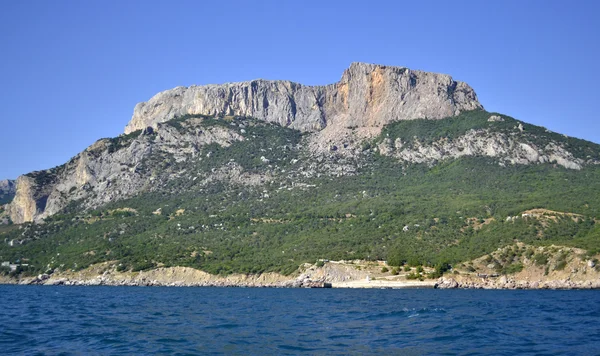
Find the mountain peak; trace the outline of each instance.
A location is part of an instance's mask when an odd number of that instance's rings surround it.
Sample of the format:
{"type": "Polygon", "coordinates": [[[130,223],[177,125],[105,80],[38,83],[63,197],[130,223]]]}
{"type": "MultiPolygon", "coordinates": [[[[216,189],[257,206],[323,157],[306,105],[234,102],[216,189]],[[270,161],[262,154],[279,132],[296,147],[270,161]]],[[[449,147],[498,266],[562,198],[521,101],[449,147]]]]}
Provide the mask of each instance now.
{"type": "Polygon", "coordinates": [[[13,192],[14,194],[15,184],[15,180],[5,179],[4,180],[0,180],[0,193],[5,192],[13,192]]]}
{"type": "Polygon", "coordinates": [[[232,115],[253,117],[303,131],[320,131],[332,123],[347,127],[379,127],[394,121],[423,118],[438,119],[459,114],[460,112],[482,108],[473,89],[466,83],[454,81],[449,75],[411,70],[409,68],[354,62],[344,71],[340,82],[324,86],[307,86],[287,81],[258,80],[217,85],[179,87],[158,93],[147,102],[137,104],[132,118],[124,130],[127,134],[186,114],[198,114],[220,116],[232,115]]]}

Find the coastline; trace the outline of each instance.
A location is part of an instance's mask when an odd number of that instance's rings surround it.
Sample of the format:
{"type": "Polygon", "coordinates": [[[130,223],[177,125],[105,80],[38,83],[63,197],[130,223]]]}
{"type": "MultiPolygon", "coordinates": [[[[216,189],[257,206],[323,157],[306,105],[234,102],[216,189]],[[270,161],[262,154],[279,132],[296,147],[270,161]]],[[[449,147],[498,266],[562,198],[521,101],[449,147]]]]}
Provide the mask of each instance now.
{"type": "Polygon", "coordinates": [[[501,276],[495,279],[485,278],[476,278],[468,277],[464,278],[445,277],[441,277],[436,284],[436,288],[441,289],[479,289],[502,290],[514,290],[518,289],[529,290],[540,290],[544,289],[555,290],[573,290],[596,289],[600,289],[600,280],[586,280],[554,279],[537,281],[539,280],[530,281],[515,279],[508,276],[501,276]]]}
{"type": "Polygon", "coordinates": [[[203,281],[191,282],[178,280],[168,281],[153,280],[144,278],[119,280],[103,278],[103,275],[90,279],[46,278],[30,277],[22,279],[16,279],[4,278],[0,279],[0,285],[32,285],[55,286],[111,286],[115,287],[122,286],[149,287],[199,287],[264,288],[324,288],[347,289],[476,289],[499,290],[583,290],[600,289],[600,282],[584,281],[554,280],[539,282],[532,282],[507,279],[507,282],[479,282],[471,280],[465,281],[458,281],[453,278],[443,277],[437,280],[415,281],[373,281],[361,280],[331,283],[318,281],[307,284],[298,284],[296,279],[279,282],[259,282],[255,281],[235,282],[224,278],[210,281],[203,281]]]}
{"type": "Polygon", "coordinates": [[[557,276],[544,276],[525,271],[516,275],[491,276],[478,274],[457,274],[449,273],[438,279],[413,280],[407,279],[407,275],[391,275],[380,272],[385,262],[345,261],[330,261],[321,266],[305,264],[294,275],[286,276],[276,273],[250,274],[234,274],[226,276],[214,275],[188,267],[163,267],[145,271],[134,272],[130,271],[118,272],[114,264],[107,262],[93,266],[81,271],[66,271],[16,279],[6,276],[0,276],[0,284],[24,285],[75,286],[149,286],[172,287],[234,287],[275,288],[330,288],[387,289],[426,288],[451,289],[495,289],[499,290],[522,289],[600,289],[600,279],[596,274],[578,275],[571,275],[564,278],[552,278],[557,276]]]}

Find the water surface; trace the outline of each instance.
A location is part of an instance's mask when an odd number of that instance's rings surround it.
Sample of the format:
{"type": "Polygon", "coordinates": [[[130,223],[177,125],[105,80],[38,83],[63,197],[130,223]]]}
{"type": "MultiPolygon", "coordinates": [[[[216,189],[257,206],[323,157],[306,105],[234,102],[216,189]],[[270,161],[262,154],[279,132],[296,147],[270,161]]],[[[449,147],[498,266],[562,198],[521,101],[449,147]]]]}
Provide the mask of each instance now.
{"type": "Polygon", "coordinates": [[[67,355],[142,354],[251,354],[397,354],[408,355],[439,354],[486,355],[490,354],[589,355],[600,354],[600,291],[504,291],[419,289],[411,290],[293,289],[217,288],[5,286],[0,287],[3,304],[0,310],[0,349],[2,354],[63,354],[67,355]]]}

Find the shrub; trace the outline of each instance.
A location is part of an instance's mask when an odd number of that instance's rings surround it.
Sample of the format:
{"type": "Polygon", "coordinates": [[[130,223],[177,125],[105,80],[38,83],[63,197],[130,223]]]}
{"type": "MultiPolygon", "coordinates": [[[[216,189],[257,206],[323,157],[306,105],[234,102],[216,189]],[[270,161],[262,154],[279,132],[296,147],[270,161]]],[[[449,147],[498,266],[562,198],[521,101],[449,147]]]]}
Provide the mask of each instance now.
{"type": "Polygon", "coordinates": [[[566,260],[558,260],[557,263],[555,267],[555,270],[559,270],[558,271],[562,270],[566,267],[567,263],[566,260]]]}
{"type": "Polygon", "coordinates": [[[527,249],[525,253],[525,257],[527,257],[528,259],[532,259],[531,258],[534,254],[534,250],[530,248],[528,249],[527,249]]]}
{"type": "Polygon", "coordinates": [[[406,277],[408,280],[418,280],[423,281],[424,279],[425,278],[421,275],[413,272],[413,273],[408,274],[406,277]]]}
{"type": "Polygon", "coordinates": [[[132,211],[126,210],[116,210],[112,212],[111,211],[111,216],[118,217],[127,217],[135,215],[132,211]]]}
{"type": "Polygon", "coordinates": [[[148,261],[138,261],[132,264],[132,271],[136,272],[137,271],[141,271],[150,269],[154,267],[155,267],[153,263],[148,261]]]}
{"type": "Polygon", "coordinates": [[[537,266],[542,266],[547,264],[548,262],[548,258],[545,254],[541,253],[537,253],[539,254],[535,254],[533,258],[534,262],[537,266]]]}
{"type": "Polygon", "coordinates": [[[441,274],[445,273],[445,272],[450,270],[451,268],[451,266],[447,263],[444,262],[444,263],[437,264],[435,267],[436,272],[438,272],[441,274]]]}
{"type": "Polygon", "coordinates": [[[405,266],[404,269],[405,272],[410,272],[411,271],[411,267],[409,266],[405,266]]]}
{"type": "Polygon", "coordinates": [[[507,274],[512,274],[517,273],[523,270],[524,267],[522,263],[516,263],[506,266],[502,271],[502,273],[507,274]]]}
{"type": "Polygon", "coordinates": [[[384,266],[385,267],[382,267],[381,271],[382,273],[386,273],[390,270],[388,268],[384,266]]]}

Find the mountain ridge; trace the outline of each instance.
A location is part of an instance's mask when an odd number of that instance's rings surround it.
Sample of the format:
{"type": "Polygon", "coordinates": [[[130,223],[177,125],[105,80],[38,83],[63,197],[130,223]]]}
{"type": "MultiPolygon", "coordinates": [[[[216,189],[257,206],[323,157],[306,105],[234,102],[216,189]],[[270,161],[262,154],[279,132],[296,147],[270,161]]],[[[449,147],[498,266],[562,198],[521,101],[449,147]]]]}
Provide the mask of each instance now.
{"type": "Polygon", "coordinates": [[[319,131],[332,124],[341,127],[380,127],[392,121],[422,118],[440,118],[457,115],[460,111],[483,109],[473,89],[463,82],[454,81],[449,75],[412,70],[407,68],[354,62],[344,72],[339,82],[322,86],[308,86],[288,81],[257,80],[216,85],[180,87],[158,93],[148,101],[136,105],[132,118],[125,129],[125,134],[141,129],[187,114],[197,114],[217,116],[248,116],[304,131],[319,131]]]}

